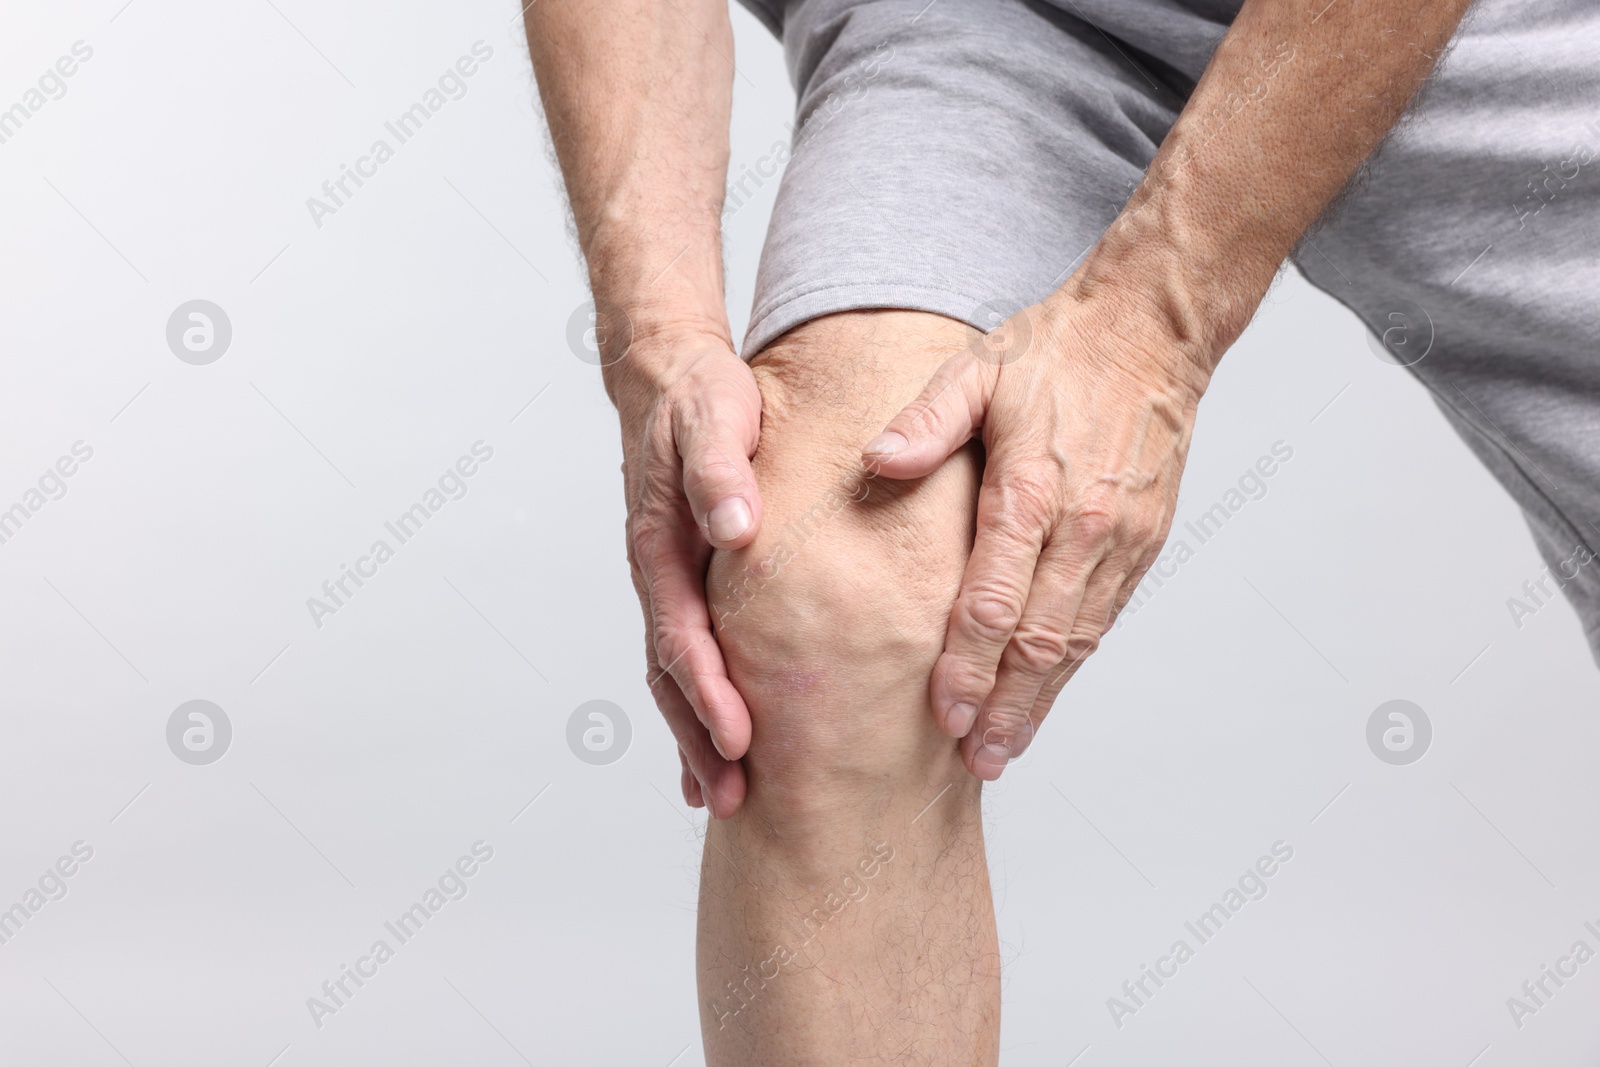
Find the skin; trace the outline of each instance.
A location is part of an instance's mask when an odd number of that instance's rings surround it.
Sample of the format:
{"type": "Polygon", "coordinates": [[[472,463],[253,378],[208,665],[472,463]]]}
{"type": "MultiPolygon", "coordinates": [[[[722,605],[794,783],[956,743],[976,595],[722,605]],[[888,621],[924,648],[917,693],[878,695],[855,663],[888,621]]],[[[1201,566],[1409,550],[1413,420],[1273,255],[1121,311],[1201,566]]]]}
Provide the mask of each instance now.
{"type": "Polygon", "coordinates": [[[732,679],[746,698],[753,720],[746,801],[734,815],[708,823],[702,867],[697,962],[707,1063],[833,1066],[856,1063],[993,1064],[998,1048],[999,961],[982,832],[979,782],[966,772],[956,740],[937,729],[925,684],[938,655],[971,544],[980,466],[976,447],[965,448],[925,478],[895,482],[868,478],[859,465],[857,442],[915,396],[923,381],[973,335],[964,325],[932,314],[880,310],[815,319],[780,339],[751,361],[764,402],[762,440],[753,465],[766,501],[766,522],[751,546],[714,554],[706,584],[732,679]],[[873,865],[876,845],[893,860],[873,865]]]}
{"type": "Polygon", "coordinates": [[[1407,5],[1395,0],[1247,0],[1128,206],[1062,288],[983,338],[939,317],[892,311],[829,316],[793,330],[747,366],[735,356],[723,304],[719,222],[728,156],[732,37],[724,0],[540,0],[526,14],[535,69],[597,305],[606,385],[622,418],[630,561],[647,623],[648,680],[679,745],[686,801],[709,807],[697,958],[708,1064],[995,1063],[1000,992],[979,817],[979,779],[994,779],[1031,740],[1059,690],[1097,646],[1165,540],[1201,394],[1290,251],[1398,119],[1452,36],[1468,0],[1407,5]],[[827,916],[801,958],[767,965],[786,928],[822,906],[827,916]],[[881,843],[894,850],[856,901],[834,909],[844,877],[881,843]],[[731,1002],[728,984],[748,981],[750,967],[767,973],[731,1002]]]}
{"type": "Polygon", "coordinates": [[[1466,10],[1467,0],[1411,5],[1388,0],[1247,0],[1127,206],[1078,270],[1055,293],[1004,323],[986,343],[953,357],[863,451],[864,463],[884,477],[920,477],[976,435],[987,448],[976,543],[930,686],[935,713],[946,731],[963,739],[963,755],[974,775],[993,781],[1028,745],[1061,688],[1095,649],[1157,555],[1170,527],[1198,403],[1219,360],[1247,324],[1285,258],[1399,117],[1432,69],[1466,10]]]}

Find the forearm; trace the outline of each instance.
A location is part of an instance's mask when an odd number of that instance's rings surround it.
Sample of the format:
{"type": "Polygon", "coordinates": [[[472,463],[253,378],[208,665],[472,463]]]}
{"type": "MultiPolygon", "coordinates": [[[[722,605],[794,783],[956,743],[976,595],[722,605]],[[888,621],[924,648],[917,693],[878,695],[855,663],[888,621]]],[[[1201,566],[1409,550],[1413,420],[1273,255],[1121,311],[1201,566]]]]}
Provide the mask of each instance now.
{"type": "Polygon", "coordinates": [[[597,304],[626,314],[636,330],[689,329],[729,334],[723,298],[720,222],[729,149],[732,75],[732,32],[725,0],[538,0],[525,13],[534,70],[597,304]]]}
{"type": "Polygon", "coordinates": [[[1470,0],[1407,3],[1393,0],[1247,0],[1129,203],[1063,291],[1080,298],[1104,289],[1136,289],[1194,361],[1203,379],[1247,324],[1285,257],[1402,115],[1449,42],[1470,0]]]}

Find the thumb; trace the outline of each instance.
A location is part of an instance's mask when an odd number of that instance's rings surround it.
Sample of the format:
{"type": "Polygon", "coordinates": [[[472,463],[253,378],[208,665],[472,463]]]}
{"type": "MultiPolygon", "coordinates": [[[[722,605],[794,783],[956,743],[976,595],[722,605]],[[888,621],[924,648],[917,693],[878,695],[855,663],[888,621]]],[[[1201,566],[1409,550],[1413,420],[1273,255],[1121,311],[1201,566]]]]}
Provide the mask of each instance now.
{"type": "Polygon", "coordinates": [[[717,548],[741,548],[752,542],[758,529],[762,511],[760,495],[749,459],[755,448],[754,435],[747,435],[735,421],[692,418],[679,423],[676,429],[678,447],[682,460],[682,486],[697,525],[710,543],[717,548]]]}
{"type": "Polygon", "coordinates": [[[981,358],[973,349],[967,349],[946,361],[932,377],[919,396],[896,415],[883,432],[863,449],[863,461],[871,472],[895,479],[919,478],[931,473],[981,429],[994,389],[997,366],[981,358]]]}

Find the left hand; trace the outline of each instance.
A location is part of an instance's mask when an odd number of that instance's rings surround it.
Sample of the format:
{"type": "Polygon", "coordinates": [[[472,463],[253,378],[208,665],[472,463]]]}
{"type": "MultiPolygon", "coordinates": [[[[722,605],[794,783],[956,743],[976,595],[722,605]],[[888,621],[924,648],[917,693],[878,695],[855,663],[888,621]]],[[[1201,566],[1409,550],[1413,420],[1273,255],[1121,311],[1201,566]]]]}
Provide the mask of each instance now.
{"type": "Polygon", "coordinates": [[[1095,297],[1067,296],[1066,290],[1023,310],[946,362],[923,390],[862,453],[868,469],[884,478],[909,479],[927,475],[979,433],[987,455],[977,509],[976,539],[930,687],[934,713],[944,731],[962,739],[963,758],[974,775],[992,781],[1025,749],[1063,685],[1097,646],[1157,555],[1169,531],[1198,403],[1210,374],[1157,314],[1097,290],[1095,297]]]}

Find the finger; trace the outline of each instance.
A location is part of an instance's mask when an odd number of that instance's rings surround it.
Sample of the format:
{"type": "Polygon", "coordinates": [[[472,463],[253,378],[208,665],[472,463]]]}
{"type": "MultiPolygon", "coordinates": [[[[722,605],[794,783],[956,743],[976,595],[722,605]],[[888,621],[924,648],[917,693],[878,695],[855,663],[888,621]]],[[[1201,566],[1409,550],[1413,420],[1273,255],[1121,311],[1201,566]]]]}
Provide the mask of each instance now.
{"type": "MultiPolygon", "coordinates": [[[[650,688],[677,743],[692,782],[691,792],[697,794],[713,818],[726,818],[739,809],[745,796],[746,782],[743,764],[723,759],[712,745],[709,733],[698,721],[690,704],[671,676],[652,661],[649,665],[650,688]]],[[[696,806],[693,797],[685,795],[691,806],[696,806]]]]}
{"type": "Polygon", "coordinates": [[[685,801],[690,807],[699,808],[705,806],[703,794],[698,781],[690,770],[687,758],[682,749],[678,748],[678,753],[680,758],[681,772],[681,788],[685,801]]]}
{"type": "MultiPolygon", "coordinates": [[[[1029,716],[1032,727],[1025,741],[1016,752],[1015,758],[1025,752],[1066,683],[1071,680],[1088,655],[1068,657],[1046,680],[1035,700],[1029,716]]],[[[1135,566],[1124,578],[1106,617],[1100,626],[1101,639],[1111,631],[1121,611],[1132,597],[1144,575],[1158,557],[1163,542],[1157,540],[1148,547],[1135,566]]],[[[1092,610],[1085,605],[1079,611],[1086,615],[1092,610]]],[[[1102,566],[1109,573],[1115,573],[1115,567],[1102,566]]],[[[1086,595],[1085,604],[1091,599],[1086,595]]]]}
{"type": "Polygon", "coordinates": [[[1013,760],[1025,752],[1060,693],[1098,648],[1105,635],[1110,629],[1119,603],[1125,603],[1131,585],[1138,582],[1127,572],[1125,561],[1108,559],[1096,571],[1089,581],[1068,642],[1072,651],[1044,682],[1029,713],[1031,728],[1024,743],[1014,751],[1013,760]]]}
{"type": "Polygon", "coordinates": [[[1033,736],[1032,713],[1041,690],[1068,660],[1089,655],[1098,639],[1098,630],[1086,635],[1075,625],[1107,546],[1082,543],[1070,537],[1070,530],[1045,546],[1037,563],[1021,621],[1001,654],[993,690],[983,704],[975,726],[974,773],[990,781],[997,777],[1009,760],[1021,754],[1033,736]]]}
{"type": "Polygon", "coordinates": [[[1022,483],[998,471],[992,481],[987,476],[978,496],[976,538],[949,625],[944,650],[935,665],[930,695],[937,721],[950,736],[966,736],[993,687],[999,658],[1021,620],[1045,533],[1046,520],[1022,483]]]}
{"type": "Polygon", "coordinates": [[[674,679],[720,753],[729,760],[741,758],[749,746],[751,727],[748,708],[728,677],[721,650],[712,633],[704,586],[705,568],[710,549],[694,532],[684,527],[651,527],[641,522],[635,533],[638,564],[648,603],[647,615],[655,662],[674,679]]]}
{"type": "MultiPolygon", "coordinates": [[[[762,500],[750,462],[757,443],[750,418],[722,417],[734,402],[719,403],[716,398],[708,398],[705,413],[680,412],[674,420],[674,434],[682,465],[682,487],[697,525],[708,542],[719,548],[741,548],[753,541],[760,524],[762,500]]],[[[752,422],[758,430],[759,415],[752,422]]]]}
{"type": "Polygon", "coordinates": [[[715,755],[709,734],[671,676],[660,668],[655,652],[653,637],[647,622],[646,649],[646,684],[676,743],[684,771],[698,788],[700,783],[696,767],[705,762],[700,754],[709,747],[715,755]]]}
{"type": "Polygon", "coordinates": [[[1134,566],[1126,576],[1103,625],[1102,636],[1110,632],[1117,622],[1123,610],[1133,597],[1146,574],[1158,559],[1165,542],[1165,530],[1146,548],[1134,566]]]}
{"type": "Polygon", "coordinates": [[[1123,579],[1123,568],[1109,562],[1096,568],[1087,585],[1076,617],[1069,632],[1067,644],[1075,650],[1047,676],[1026,718],[1018,724],[1008,717],[999,731],[988,734],[976,729],[962,741],[963,758],[974,775],[988,781],[999,778],[1009,761],[1019,758],[1031,744],[1052,704],[1062,689],[1098,646],[1112,602],[1123,579]]]}
{"type": "Polygon", "coordinates": [[[918,478],[931,473],[980,430],[992,395],[999,367],[982,359],[970,348],[946,361],[928,382],[920,395],[891,420],[883,432],[863,449],[863,461],[871,472],[895,479],[918,478]]]}

